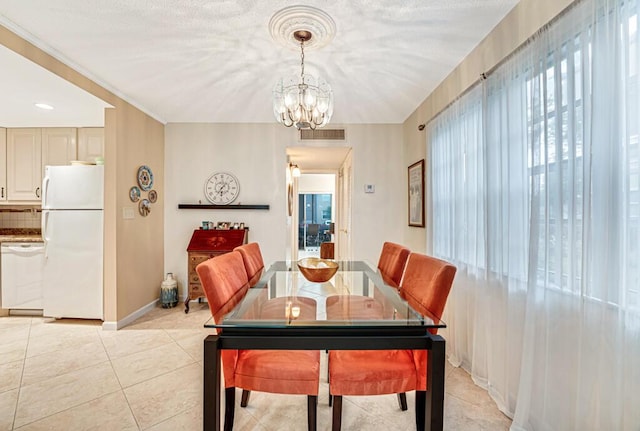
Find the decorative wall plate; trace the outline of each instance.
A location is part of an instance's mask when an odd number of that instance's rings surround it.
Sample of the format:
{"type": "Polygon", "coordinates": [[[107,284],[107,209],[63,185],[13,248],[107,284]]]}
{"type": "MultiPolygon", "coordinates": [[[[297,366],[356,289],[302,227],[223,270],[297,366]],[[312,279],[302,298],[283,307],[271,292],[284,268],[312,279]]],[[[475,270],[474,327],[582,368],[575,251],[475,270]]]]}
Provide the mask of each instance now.
{"type": "Polygon", "coordinates": [[[141,191],[140,190],[137,186],[134,186],[130,188],[129,193],[130,200],[133,202],[135,202],[139,201],[141,195],[141,191]]]}
{"type": "Polygon", "coordinates": [[[153,185],[153,175],[151,170],[147,165],[143,165],[139,167],[137,175],[138,184],[142,190],[147,191],[151,189],[153,185]]]}
{"type": "Polygon", "coordinates": [[[157,192],[154,190],[150,190],[148,196],[148,198],[151,203],[155,203],[157,200],[157,192]]]}
{"type": "Polygon", "coordinates": [[[142,199],[139,203],[139,212],[142,216],[146,217],[150,212],[151,208],[150,207],[151,205],[148,199],[142,199]]]}

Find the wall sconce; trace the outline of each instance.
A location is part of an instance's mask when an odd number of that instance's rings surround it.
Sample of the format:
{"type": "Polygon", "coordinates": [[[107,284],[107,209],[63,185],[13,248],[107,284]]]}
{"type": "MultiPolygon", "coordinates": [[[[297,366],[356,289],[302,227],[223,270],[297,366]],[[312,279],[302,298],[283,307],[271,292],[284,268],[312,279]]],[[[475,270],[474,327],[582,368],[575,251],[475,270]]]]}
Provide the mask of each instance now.
{"type": "Polygon", "coordinates": [[[289,165],[291,172],[292,177],[300,177],[301,173],[300,169],[296,164],[292,164],[290,163],[289,165]]]}

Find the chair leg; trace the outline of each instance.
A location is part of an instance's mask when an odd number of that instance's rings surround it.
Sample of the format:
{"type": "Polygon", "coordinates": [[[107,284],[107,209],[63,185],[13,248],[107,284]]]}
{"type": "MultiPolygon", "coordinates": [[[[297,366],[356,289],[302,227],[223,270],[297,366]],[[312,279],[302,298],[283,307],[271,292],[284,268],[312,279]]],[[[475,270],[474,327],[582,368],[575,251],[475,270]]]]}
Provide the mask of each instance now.
{"type": "Polygon", "coordinates": [[[251,392],[251,391],[243,389],[241,399],[241,407],[247,407],[249,400],[251,392]]]}
{"type": "Polygon", "coordinates": [[[316,431],[317,417],[317,396],[308,395],[308,431],[316,431]]]}
{"type": "Polygon", "coordinates": [[[406,397],[406,393],[402,392],[404,393],[399,393],[397,394],[399,405],[401,410],[404,411],[408,410],[407,402],[406,397]]]}
{"type": "Polygon", "coordinates": [[[332,414],[333,412],[332,427],[332,431],[341,431],[342,403],[342,396],[333,396],[334,400],[332,414]]]}
{"type": "Polygon", "coordinates": [[[225,389],[225,414],[224,431],[232,431],[233,428],[235,407],[235,387],[230,387],[225,389]]]}
{"type": "MultiPolygon", "coordinates": [[[[326,350],[327,356],[327,383],[330,383],[330,375],[329,356],[329,350],[326,350]]],[[[329,390],[329,397],[328,404],[330,408],[332,405],[333,398],[329,390]]]]}
{"type": "Polygon", "coordinates": [[[425,413],[426,391],[418,391],[417,389],[415,398],[416,426],[417,431],[424,431],[425,427],[425,413]]]}

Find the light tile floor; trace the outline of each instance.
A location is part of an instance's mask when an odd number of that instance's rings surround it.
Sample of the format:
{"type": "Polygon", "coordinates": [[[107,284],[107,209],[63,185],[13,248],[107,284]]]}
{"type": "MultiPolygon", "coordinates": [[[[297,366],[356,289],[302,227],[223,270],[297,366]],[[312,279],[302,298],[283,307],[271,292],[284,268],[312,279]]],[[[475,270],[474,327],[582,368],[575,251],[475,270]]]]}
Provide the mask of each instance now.
{"type": "MultiPolygon", "coordinates": [[[[182,306],[172,309],[157,308],[121,331],[102,331],[99,321],[57,320],[34,317],[0,317],[0,431],[11,430],[29,431],[42,430],[153,430],[202,430],[202,340],[209,332],[202,327],[210,315],[206,303],[192,302],[190,314],[184,314],[182,306]]],[[[508,430],[512,422],[499,411],[486,392],[473,384],[466,371],[446,365],[445,429],[458,431],[473,430],[508,430]]],[[[253,392],[247,409],[236,406],[235,430],[281,431],[306,429],[306,401],[304,397],[253,392]]],[[[399,411],[395,395],[368,397],[345,397],[343,404],[343,430],[361,430],[414,429],[413,393],[408,393],[409,411],[399,411]]],[[[331,409],[327,403],[326,363],[321,365],[322,375],[318,409],[318,430],[331,430],[331,409]]]]}

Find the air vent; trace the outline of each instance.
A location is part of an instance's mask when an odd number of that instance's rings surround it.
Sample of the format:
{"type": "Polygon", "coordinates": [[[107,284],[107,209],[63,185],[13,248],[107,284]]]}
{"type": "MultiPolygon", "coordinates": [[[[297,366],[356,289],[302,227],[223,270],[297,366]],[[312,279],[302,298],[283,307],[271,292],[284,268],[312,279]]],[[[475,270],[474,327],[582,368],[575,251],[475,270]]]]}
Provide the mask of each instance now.
{"type": "Polygon", "coordinates": [[[308,129],[301,129],[300,132],[300,140],[345,140],[345,129],[318,129],[314,130],[308,129]]]}

